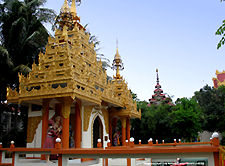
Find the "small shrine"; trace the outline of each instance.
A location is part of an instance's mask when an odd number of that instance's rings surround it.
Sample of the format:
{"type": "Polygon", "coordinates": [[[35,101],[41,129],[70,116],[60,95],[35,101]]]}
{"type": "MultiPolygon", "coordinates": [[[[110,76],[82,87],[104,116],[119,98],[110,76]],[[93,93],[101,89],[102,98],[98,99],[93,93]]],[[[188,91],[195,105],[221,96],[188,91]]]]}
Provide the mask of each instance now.
{"type": "Polygon", "coordinates": [[[159,84],[159,80],[158,69],[156,69],[157,80],[156,81],[157,83],[155,87],[154,94],[154,96],[153,94],[151,99],[149,99],[150,104],[149,102],[148,106],[154,105],[158,105],[163,103],[171,105],[173,105],[172,103],[172,99],[170,97],[166,97],[166,94],[164,94],[162,88],[161,90],[161,85],[159,84]]]}
{"type": "Polygon", "coordinates": [[[220,73],[217,69],[216,71],[216,75],[217,77],[212,79],[214,84],[214,88],[218,88],[218,87],[223,85],[224,87],[225,85],[225,71],[221,72],[220,73]]]}
{"type": "Polygon", "coordinates": [[[116,126],[119,120],[121,124],[120,132],[122,136],[117,138],[123,144],[125,144],[125,140],[130,138],[130,118],[141,118],[141,111],[137,111],[137,104],[132,98],[131,92],[128,88],[127,84],[120,74],[120,70],[124,69],[121,57],[117,48],[113,63],[113,67],[116,71],[116,76],[111,80],[107,80],[107,75],[106,70],[102,68],[102,61],[97,61],[93,43],[89,42],[90,36],[84,27],[80,23],[80,18],[77,14],[75,0],[72,0],[71,8],[68,4],[67,0],[65,0],[60,13],[56,20],[57,26],[54,37],[49,37],[45,52],[39,54],[39,64],[32,64],[32,71],[26,76],[19,74],[19,90],[7,88],[7,99],[8,103],[17,103],[21,105],[25,105],[29,107],[28,115],[27,138],[27,147],[40,147],[45,148],[45,141],[47,136],[52,137],[49,133],[51,128],[56,128],[57,136],[61,138],[62,142],[62,148],[90,148],[97,147],[97,140],[101,138],[104,148],[108,139],[113,140],[113,135],[118,130],[116,126]]]}

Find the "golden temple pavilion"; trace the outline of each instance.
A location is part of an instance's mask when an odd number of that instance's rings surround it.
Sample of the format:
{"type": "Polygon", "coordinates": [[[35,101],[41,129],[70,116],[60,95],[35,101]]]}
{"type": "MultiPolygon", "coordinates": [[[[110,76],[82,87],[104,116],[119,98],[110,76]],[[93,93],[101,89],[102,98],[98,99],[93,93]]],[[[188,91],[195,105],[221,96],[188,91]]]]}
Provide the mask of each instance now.
{"type": "Polygon", "coordinates": [[[54,37],[49,37],[45,52],[39,54],[39,64],[32,64],[32,71],[26,76],[19,74],[19,90],[7,89],[7,101],[10,103],[16,103],[29,106],[28,116],[27,137],[27,147],[43,147],[46,137],[50,119],[60,116],[62,129],[61,132],[62,147],[67,148],[71,147],[76,148],[90,148],[95,147],[99,138],[103,141],[103,145],[105,148],[108,138],[112,141],[116,126],[117,119],[121,121],[121,130],[122,136],[121,141],[123,145],[126,139],[130,139],[130,118],[141,118],[141,111],[138,111],[136,103],[132,98],[131,92],[128,88],[127,84],[120,74],[120,70],[123,69],[121,58],[117,49],[113,62],[113,66],[116,70],[116,76],[111,80],[107,80],[107,75],[106,70],[102,68],[102,61],[97,61],[93,43],[89,42],[90,35],[80,23],[80,19],[77,15],[75,0],[72,0],[71,6],[69,6],[67,0],[65,0],[60,13],[56,19],[57,27],[54,37]],[[40,109],[35,109],[35,106],[40,106],[40,109]]]}

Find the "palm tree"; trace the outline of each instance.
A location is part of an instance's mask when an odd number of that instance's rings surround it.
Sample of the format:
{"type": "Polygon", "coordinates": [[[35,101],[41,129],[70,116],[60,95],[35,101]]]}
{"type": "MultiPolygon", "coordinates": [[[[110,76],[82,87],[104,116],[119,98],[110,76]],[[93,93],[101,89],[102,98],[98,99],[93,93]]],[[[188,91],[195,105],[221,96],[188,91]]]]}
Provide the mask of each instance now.
{"type": "Polygon", "coordinates": [[[48,32],[42,23],[47,22],[53,23],[55,16],[56,16],[53,10],[40,7],[47,1],[45,0],[26,0],[22,1],[16,0],[2,0],[0,6],[0,60],[1,65],[0,68],[0,74],[1,82],[0,86],[1,92],[0,99],[1,101],[5,100],[6,86],[18,87],[18,71],[26,75],[30,70],[31,65],[35,60],[36,64],[38,60],[38,53],[44,50],[45,45],[47,44],[48,32]]]}

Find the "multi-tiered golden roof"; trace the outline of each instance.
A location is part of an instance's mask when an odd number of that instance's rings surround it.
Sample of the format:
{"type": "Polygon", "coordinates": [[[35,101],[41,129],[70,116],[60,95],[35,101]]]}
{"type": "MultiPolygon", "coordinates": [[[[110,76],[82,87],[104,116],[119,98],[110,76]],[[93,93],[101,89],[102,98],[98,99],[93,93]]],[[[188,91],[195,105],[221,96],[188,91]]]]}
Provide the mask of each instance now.
{"type": "Polygon", "coordinates": [[[117,108],[112,110],[112,113],[118,116],[123,116],[136,117],[140,118],[141,112],[137,110],[136,102],[132,98],[131,92],[128,88],[123,78],[119,74],[119,64],[121,60],[118,51],[118,49],[114,60],[116,64],[117,74],[112,81],[107,80],[107,76],[106,72],[102,67],[102,62],[96,60],[96,53],[94,49],[94,44],[89,42],[90,36],[86,31],[84,27],[79,23],[80,19],[77,15],[75,3],[75,0],[72,1],[71,9],[67,4],[67,0],[65,1],[60,14],[57,18],[58,27],[55,32],[55,37],[49,37],[45,52],[39,54],[39,64],[32,64],[32,70],[26,77],[19,73],[19,91],[7,88],[7,98],[8,102],[17,103],[37,103],[37,102],[47,98],[55,99],[65,97],[69,97],[74,100],[78,99],[89,105],[98,105],[96,106],[106,105],[110,107],[117,108]]]}

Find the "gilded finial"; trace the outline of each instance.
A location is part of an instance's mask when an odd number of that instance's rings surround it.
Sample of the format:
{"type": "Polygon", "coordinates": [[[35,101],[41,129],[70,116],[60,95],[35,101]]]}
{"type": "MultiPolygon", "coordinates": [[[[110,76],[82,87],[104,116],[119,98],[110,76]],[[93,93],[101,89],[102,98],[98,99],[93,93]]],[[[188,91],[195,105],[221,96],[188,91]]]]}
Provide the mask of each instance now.
{"type": "Polygon", "coordinates": [[[80,23],[80,17],[77,16],[76,4],[76,0],[72,0],[71,9],[70,7],[70,12],[73,18],[73,21],[79,21],[80,23]]]}
{"type": "Polygon", "coordinates": [[[116,41],[116,52],[114,60],[115,59],[121,59],[120,54],[119,56],[118,45],[118,38],[116,41]]]}
{"type": "Polygon", "coordinates": [[[76,16],[77,15],[76,6],[75,0],[72,0],[71,9],[71,13],[74,15],[72,16],[76,16]]]}
{"type": "Polygon", "coordinates": [[[61,12],[64,13],[70,12],[70,8],[69,7],[68,2],[69,1],[65,0],[63,6],[61,8],[61,12]]]}
{"type": "Polygon", "coordinates": [[[121,58],[119,54],[118,47],[118,39],[116,43],[117,47],[116,54],[115,55],[112,66],[113,66],[113,69],[116,69],[116,78],[119,79],[121,78],[119,71],[119,70],[123,70],[124,69],[123,64],[121,58]]]}

